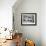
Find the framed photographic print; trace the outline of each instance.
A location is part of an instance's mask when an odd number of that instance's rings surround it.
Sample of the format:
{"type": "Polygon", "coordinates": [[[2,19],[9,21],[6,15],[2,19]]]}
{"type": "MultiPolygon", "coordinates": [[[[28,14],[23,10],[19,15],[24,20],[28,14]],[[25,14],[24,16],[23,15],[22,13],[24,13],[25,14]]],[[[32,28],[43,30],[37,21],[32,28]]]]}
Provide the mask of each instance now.
{"type": "Polygon", "coordinates": [[[37,25],[37,13],[21,13],[21,25],[37,25]]]}

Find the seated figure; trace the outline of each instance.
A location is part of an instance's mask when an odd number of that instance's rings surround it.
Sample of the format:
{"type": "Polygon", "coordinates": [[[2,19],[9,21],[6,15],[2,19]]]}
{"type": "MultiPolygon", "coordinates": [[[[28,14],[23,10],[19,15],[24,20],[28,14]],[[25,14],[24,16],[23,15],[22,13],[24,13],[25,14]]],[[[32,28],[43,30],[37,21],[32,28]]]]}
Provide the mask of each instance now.
{"type": "Polygon", "coordinates": [[[16,32],[15,37],[16,46],[22,46],[22,34],[21,33],[17,33],[16,32]]]}

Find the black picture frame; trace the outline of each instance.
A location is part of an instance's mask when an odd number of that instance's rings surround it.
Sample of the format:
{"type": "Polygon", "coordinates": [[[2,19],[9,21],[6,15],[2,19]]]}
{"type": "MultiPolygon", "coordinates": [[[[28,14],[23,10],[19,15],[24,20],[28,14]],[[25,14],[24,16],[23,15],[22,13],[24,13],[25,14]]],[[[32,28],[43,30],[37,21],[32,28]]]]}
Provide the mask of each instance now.
{"type": "Polygon", "coordinates": [[[21,25],[26,25],[31,26],[29,25],[33,26],[37,25],[37,13],[21,13],[21,25]]]}

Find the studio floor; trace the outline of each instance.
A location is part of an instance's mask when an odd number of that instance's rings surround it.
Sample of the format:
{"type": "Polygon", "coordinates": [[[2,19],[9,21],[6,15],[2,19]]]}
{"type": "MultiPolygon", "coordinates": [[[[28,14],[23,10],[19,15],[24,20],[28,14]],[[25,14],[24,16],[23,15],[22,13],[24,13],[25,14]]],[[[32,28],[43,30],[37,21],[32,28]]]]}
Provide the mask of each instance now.
{"type": "Polygon", "coordinates": [[[11,40],[6,40],[6,42],[2,43],[0,46],[16,46],[15,41],[15,39],[11,40]]]}

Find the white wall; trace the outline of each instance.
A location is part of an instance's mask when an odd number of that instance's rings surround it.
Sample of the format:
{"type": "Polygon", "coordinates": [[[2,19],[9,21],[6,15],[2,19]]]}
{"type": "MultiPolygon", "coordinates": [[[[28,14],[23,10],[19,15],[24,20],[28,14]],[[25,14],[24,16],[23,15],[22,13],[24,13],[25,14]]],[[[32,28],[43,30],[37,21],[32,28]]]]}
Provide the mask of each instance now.
{"type": "Polygon", "coordinates": [[[0,0],[0,27],[6,27],[10,29],[12,28],[12,7],[16,1],[17,0],[0,0]]]}
{"type": "Polygon", "coordinates": [[[15,26],[15,30],[18,30],[18,32],[22,32],[25,39],[27,36],[27,38],[35,41],[36,46],[41,46],[41,36],[40,23],[40,18],[41,12],[40,14],[41,10],[41,1],[39,0],[22,0],[24,1],[20,3],[20,6],[19,4],[17,8],[15,4],[14,6],[15,6],[13,10],[14,10],[14,15],[15,23],[14,21],[15,26]],[[21,26],[21,13],[37,13],[37,25],[35,26],[21,26]]]}
{"type": "Polygon", "coordinates": [[[40,28],[41,26],[41,34],[42,46],[46,46],[46,0],[42,0],[41,3],[41,19],[40,24],[41,22],[40,26],[41,24],[40,28]]]}

